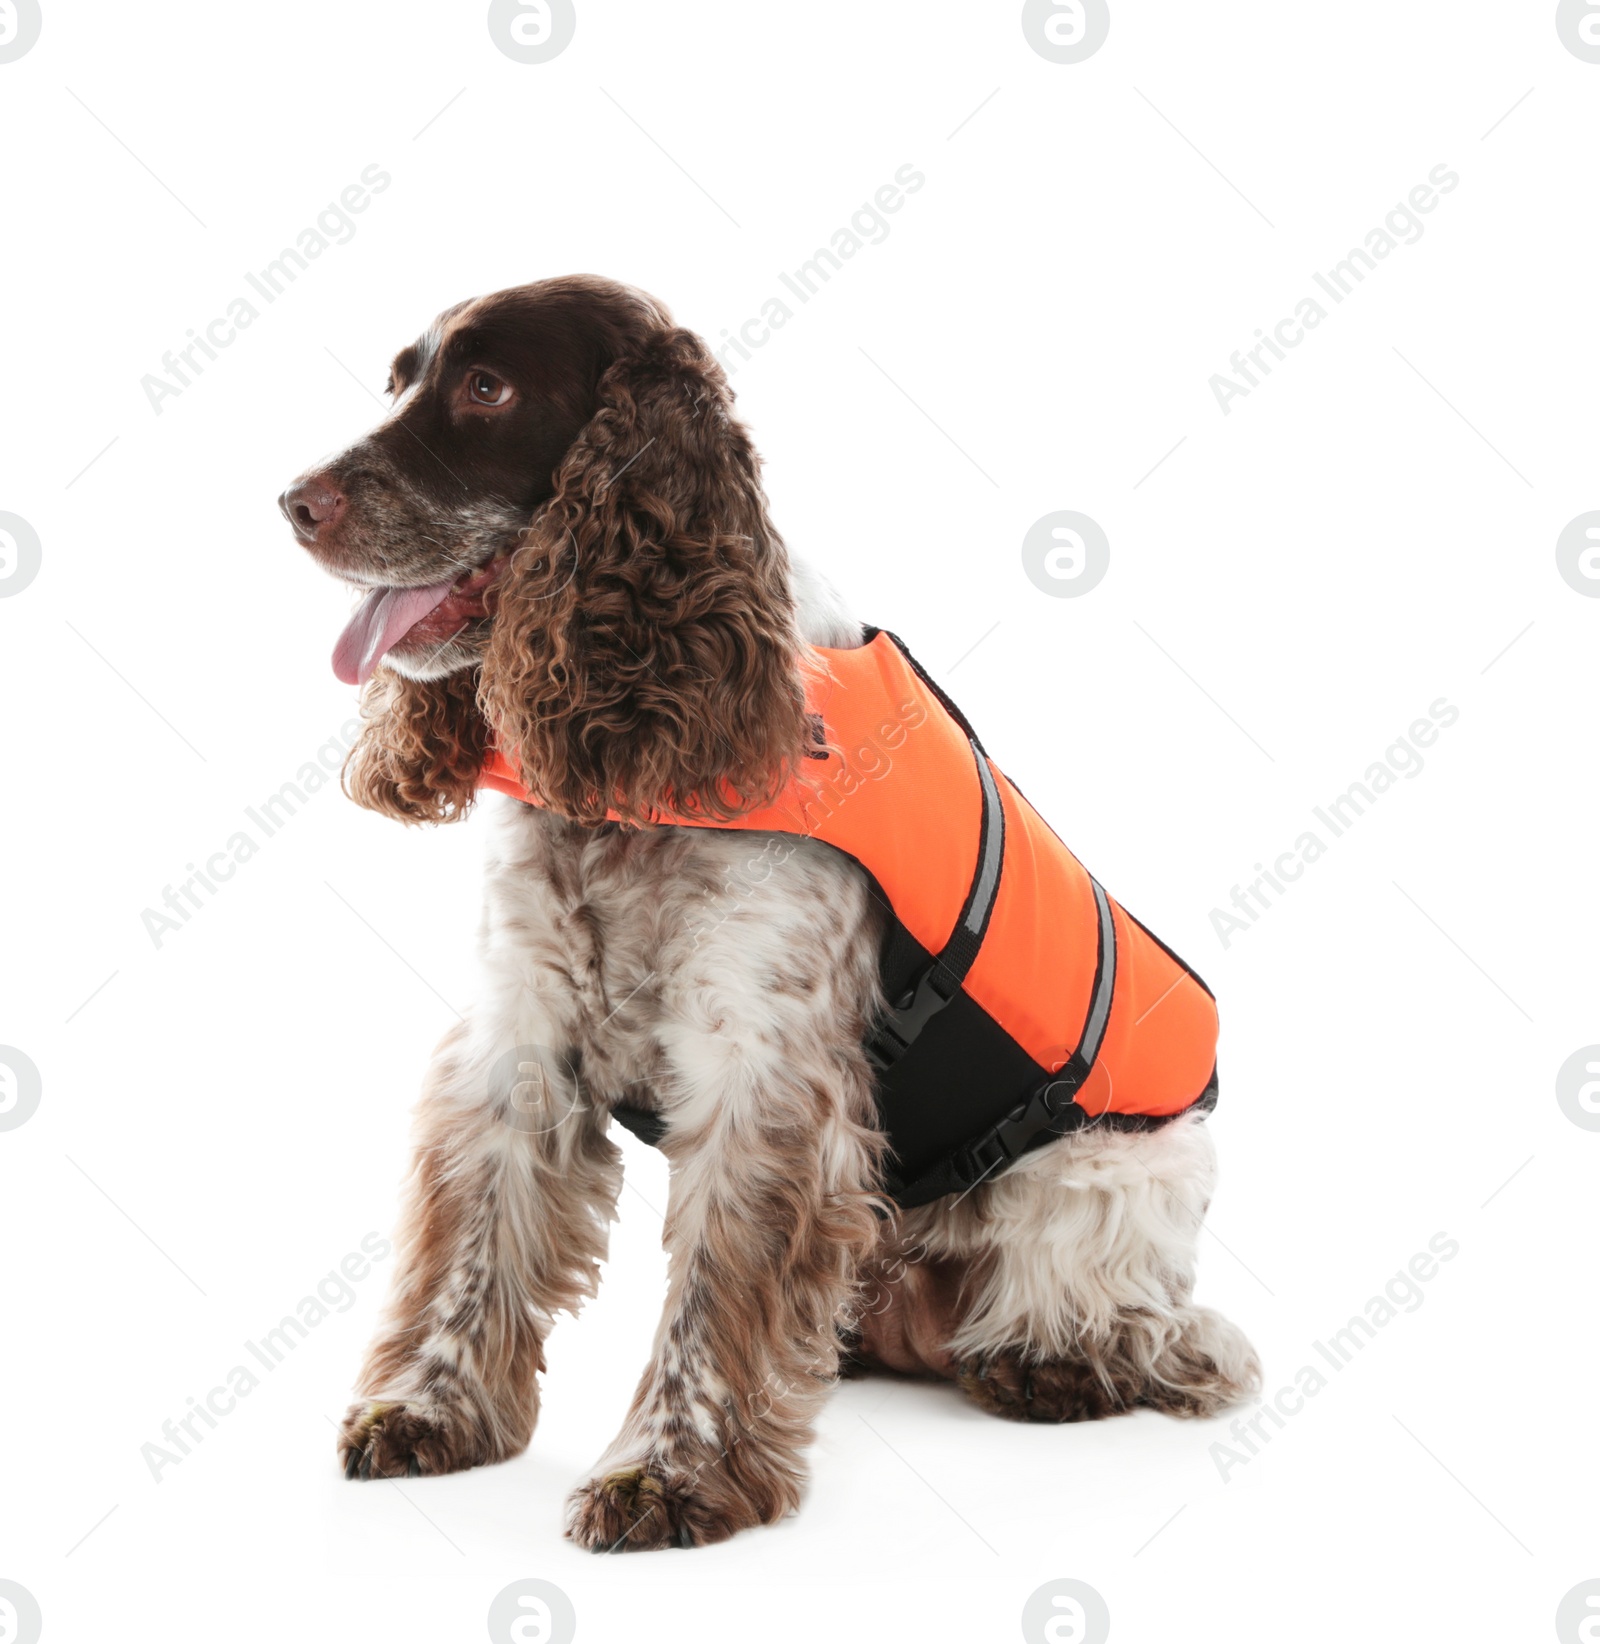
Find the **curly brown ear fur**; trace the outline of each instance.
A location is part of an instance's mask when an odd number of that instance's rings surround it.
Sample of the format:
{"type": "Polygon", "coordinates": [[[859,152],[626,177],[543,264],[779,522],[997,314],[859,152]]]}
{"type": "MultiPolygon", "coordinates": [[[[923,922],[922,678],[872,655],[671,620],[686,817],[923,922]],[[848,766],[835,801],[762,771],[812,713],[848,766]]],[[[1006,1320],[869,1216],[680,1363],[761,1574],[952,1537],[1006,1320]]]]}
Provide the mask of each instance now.
{"type": "Polygon", "coordinates": [[[501,746],[536,799],[571,819],[593,823],[611,814],[636,823],[676,810],[725,818],[772,798],[806,741],[801,663],[782,542],[767,516],[755,453],[733,410],[725,377],[698,337],[683,329],[664,329],[609,368],[599,383],[599,408],[575,441],[556,476],[556,493],[536,517],[499,586],[497,613],[482,674],[480,700],[501,746]]]}
{"type": "Polygon", "coordinates": [[[472,804],[478,775],[491,742],[477,702],[478,672],[470,669],[429,682],[414,682],[387,668],[380,668],[366,687],[361,704],[363,730],[344,762],[343,783],[347,795],[363,806],[407,823],[459,821],[472,804]]]}

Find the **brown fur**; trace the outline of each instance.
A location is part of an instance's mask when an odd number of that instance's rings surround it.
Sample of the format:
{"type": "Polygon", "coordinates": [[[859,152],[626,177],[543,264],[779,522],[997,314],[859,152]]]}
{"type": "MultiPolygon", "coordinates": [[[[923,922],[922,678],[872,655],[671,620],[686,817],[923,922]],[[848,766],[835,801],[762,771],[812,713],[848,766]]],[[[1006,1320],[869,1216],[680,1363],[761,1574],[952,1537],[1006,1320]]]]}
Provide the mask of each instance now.
{"type": "Polygon", "coordinates": [[[478,707],[478,671],[451,674],[440,680],[418,682],[384,668],[368,683],[362,698],[362,731],[345,760],[343,780],[346,793],[362,806],[402,821],[443,823],[462,819],[475,801],[478,778],[490,746],[489,728],[478,707]]]}
{"type": "Polygon", "coordinates": [[[560,468],[555,496],[540,512],[503,581],[480,688],[482,706],[505,748],[516,749],[524,785],[547,807],[582,823],[603,820],[609,812],[636,823],[673,808],[724,817],[768,800],[779,788],[807,738],[798,636],[794,629],[781,542],[768,518],[754,451],[737,421],[723,373],[693,333],[669,329],[611,368],[599,385],[600,405],[560,468]]]}

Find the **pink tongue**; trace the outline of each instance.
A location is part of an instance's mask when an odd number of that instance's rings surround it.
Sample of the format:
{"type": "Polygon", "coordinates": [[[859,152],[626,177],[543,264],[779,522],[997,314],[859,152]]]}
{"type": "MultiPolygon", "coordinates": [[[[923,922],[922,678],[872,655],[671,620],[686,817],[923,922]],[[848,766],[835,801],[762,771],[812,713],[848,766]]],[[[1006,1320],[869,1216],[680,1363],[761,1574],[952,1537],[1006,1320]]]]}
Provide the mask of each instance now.
{"type": "Polygon", "coordinates": [[[423,587],[373,590],[359,605],[339,637],[332,658],[334,673],[345,684],[366,684],[382,658],[408,632],[447,598],[455,584],[448,581],[423,587]]]}

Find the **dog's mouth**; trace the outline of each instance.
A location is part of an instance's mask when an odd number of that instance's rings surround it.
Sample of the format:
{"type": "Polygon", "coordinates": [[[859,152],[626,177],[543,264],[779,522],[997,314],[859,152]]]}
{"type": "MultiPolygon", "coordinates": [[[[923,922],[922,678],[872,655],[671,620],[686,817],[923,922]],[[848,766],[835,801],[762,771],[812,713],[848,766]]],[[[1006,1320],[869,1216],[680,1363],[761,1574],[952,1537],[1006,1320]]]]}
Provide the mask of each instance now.
{"type": "Polygon", "coordinates": [[[332,658],[334,674],[346,685],[365,685],[386,655],[397,648],[410,652],[422,649],[441,650],[472,621],[489,615],[488,598],[506,564],[505,557],[497,557],[478,569],[446,581],[420,586],[371,588],[356,609],[336,642],[332,658]]]}

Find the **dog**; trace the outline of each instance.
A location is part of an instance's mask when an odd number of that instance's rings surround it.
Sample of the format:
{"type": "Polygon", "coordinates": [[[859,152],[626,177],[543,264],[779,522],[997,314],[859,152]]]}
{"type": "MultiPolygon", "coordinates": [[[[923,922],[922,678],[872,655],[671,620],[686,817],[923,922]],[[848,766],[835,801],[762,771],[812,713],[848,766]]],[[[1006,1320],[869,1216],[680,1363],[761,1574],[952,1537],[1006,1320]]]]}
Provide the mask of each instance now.
{"type": "Polygon", "coordinates": [[[1207,1417],[1259,1388],[1259,1361],[1238,1327],[1192,1300],[1198,1236],[1215,1180],[1214,1145],[1199,1110],[1137,1132],[1092,1125],[1050,1140],[968,1191],[902,1210],[886,1196],[887,1145],[863,1041],[885,1005],[878,963],[886,913],[864,869],[832,845],[799,837],[750,875],[751,836],[661,821],[690,795],[727,815],[745,798],[770,798],[816,738],[805,689],[813,648],[859,648],[864,633],[823,578],[788,552],[769,516],[754,449],[708,347],[647,294],[587,275],[545,280],[453,306],[392,361],[389,413],[367,436],[299,477],[279,499],[296,537],[321,567],[363,595],[333,654],[338,676],[362,687],[362,730],[345,764],[345,789],[360,805],[407,823],[451,823],[473,809],[486,759],[509,752],[530,804],[496,796],[481,927],[482,997],[437,1049],[420,1101],[392,1295],[337,1441],[347,1477],[434,1475],[512,1457],[530,1443],[551,1321],[596,1291],[623,1171],[609,1121],[619,1107],[652,1115],[671,1168],[668,1295],[651,1356],[616,1438],[568,1501],[565,1534],[591,1550],[708,1545],[797,1509],[815,1413],[839,1375],[879,1370],[941,1379],[1000,1417],[1064,1423],[1147,1406],[1178,1416],[1207,1417]]]}

